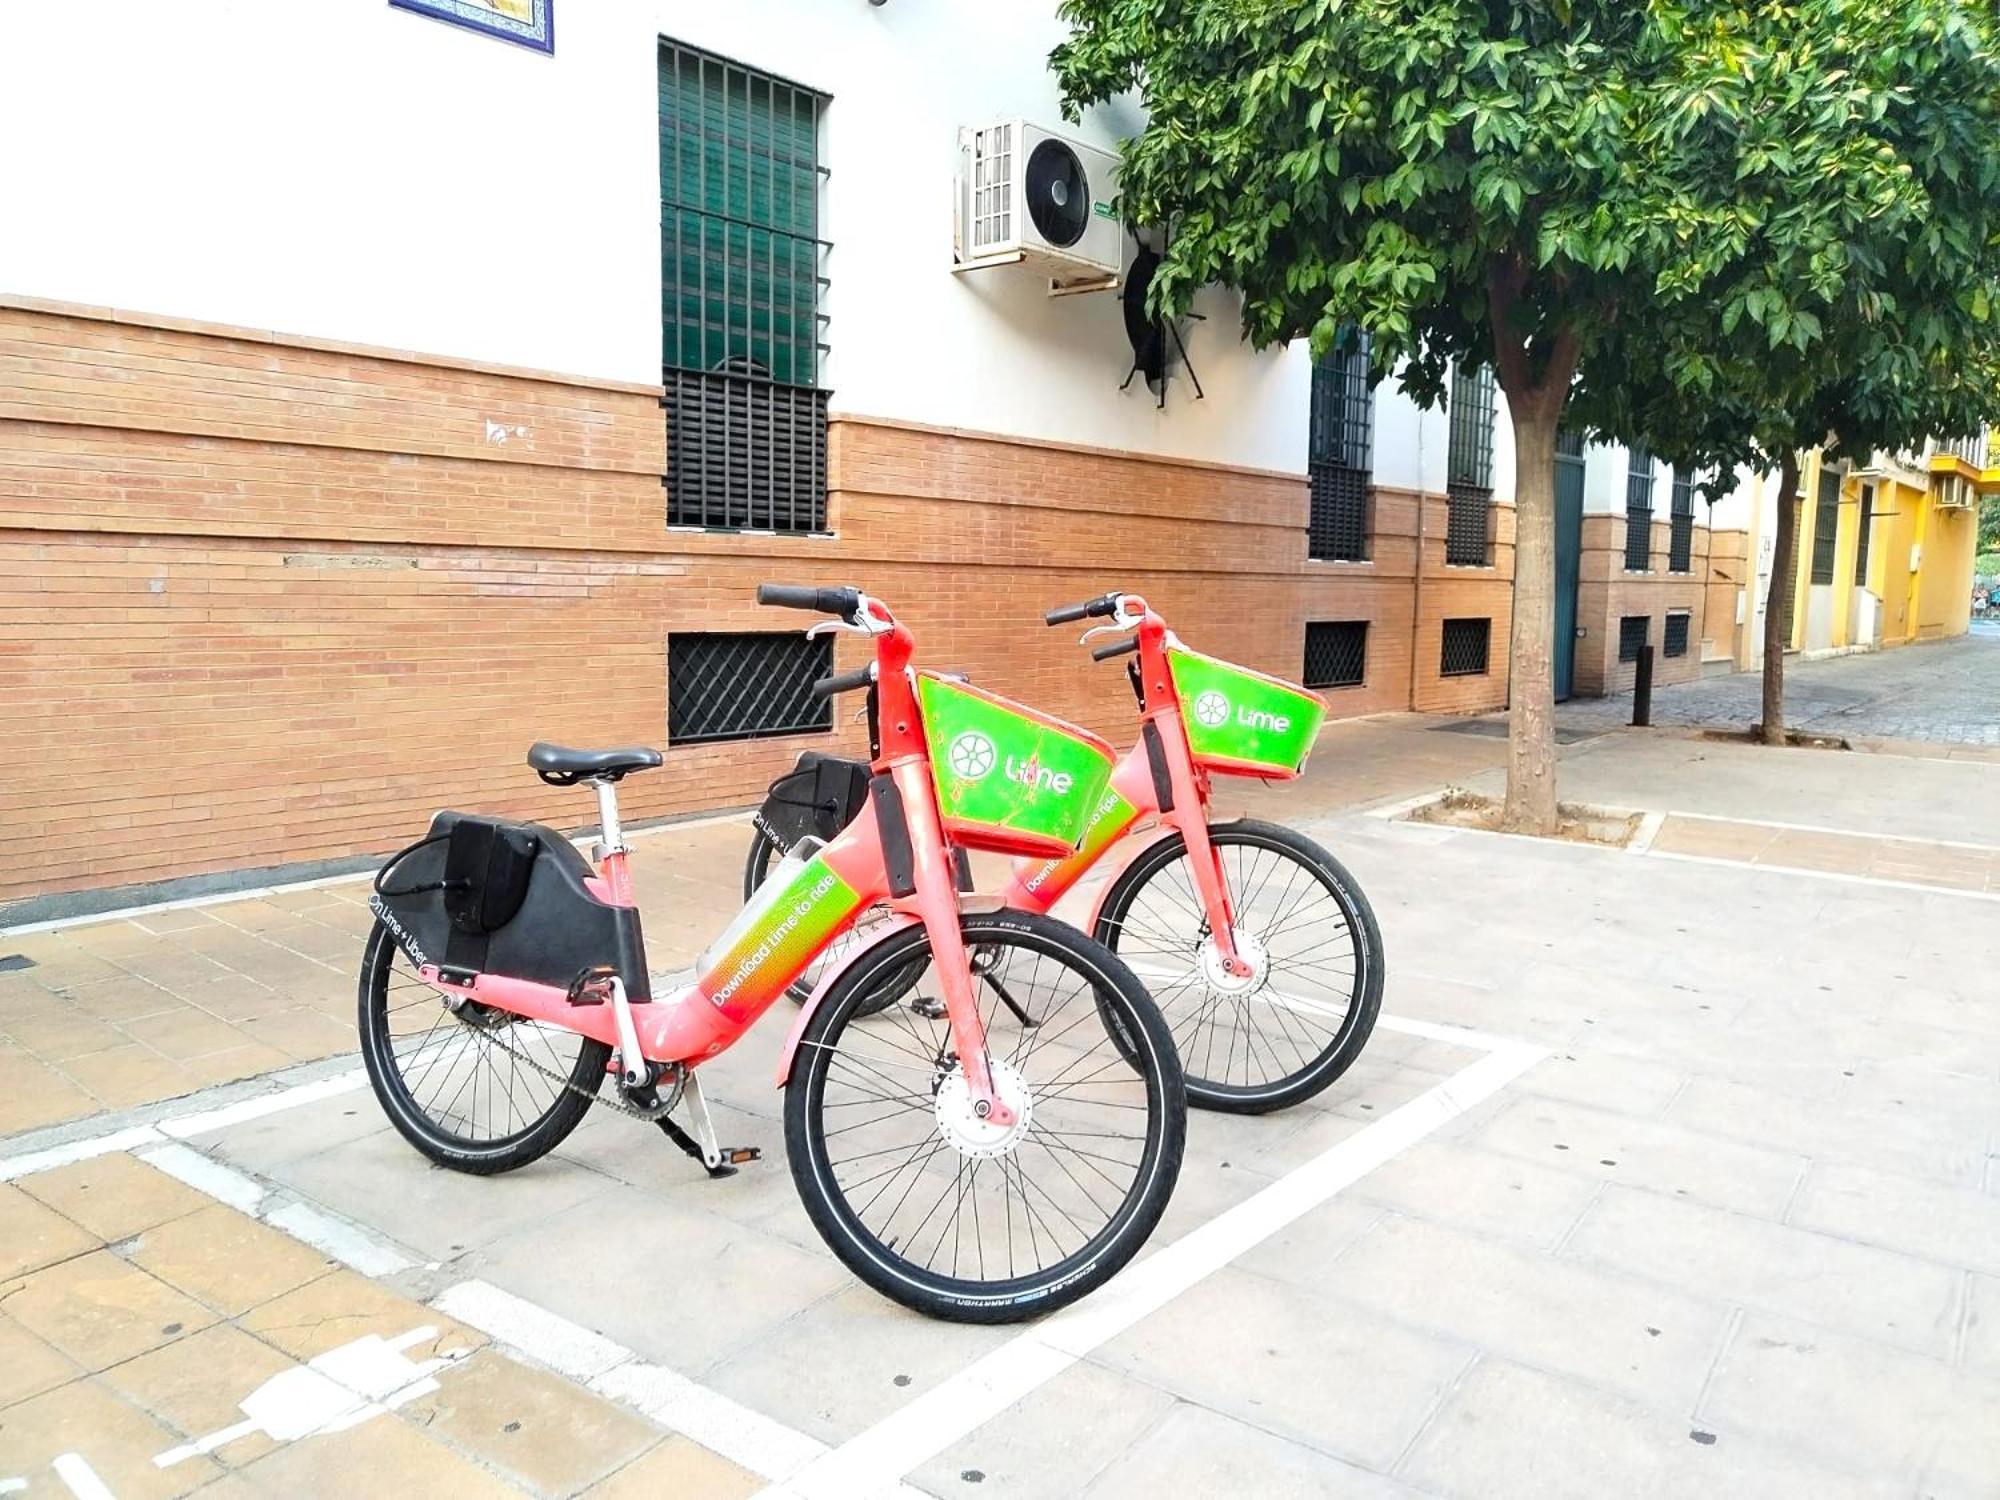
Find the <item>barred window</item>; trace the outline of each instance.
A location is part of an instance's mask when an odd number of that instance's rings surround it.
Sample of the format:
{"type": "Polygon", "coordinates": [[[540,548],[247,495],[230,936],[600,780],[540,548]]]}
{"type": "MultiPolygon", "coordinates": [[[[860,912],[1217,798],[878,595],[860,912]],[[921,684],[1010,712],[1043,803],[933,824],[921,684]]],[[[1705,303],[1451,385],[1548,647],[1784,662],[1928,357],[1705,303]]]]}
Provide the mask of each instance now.
{"type": "Polygon", "coordinates": [[[667,517],[671,525],[805,532],[825,530],[826,392],[819,386],[825,242],[818,237],[820,182],[818,128],[826,96],[663,39],[659,56],[664,405],[668,430],[667,517]]]}
{"type": "Polygon", "coordinates": [[[1491,619],[1487,618],[1446,619],[1442,622],[1440,668],[1440,676],[1481,675],[1488,671],[1491,619]]]}
{"type": "Polygon", "coordinates": [[[1364,684],[1368,620],[1311,622],[1306,625],[1303,682],[1309,688],[1356,686],[1364,684]]]}
{"type": "Polygon", "coordinates": [[[1650,453],[1642,444],[1631,447],[1628,474],[1626,513],[1627,525],[1624,564],[1626,571],[1645,571],[1650,565],[1651,528],[1653,500],[1653,466],[1650,453]]]}
{"type": "Polygon", "coordinates": [[[1693,521],[1693,476],[1676,471],[1671,496],[1669,572],[1685,573],[1691,571],[1691,552],[1693,521]]]}
{"type": "Polygon", "coordinates": [[[1688,654],[1691,615],[1685,611],[1667,614],[1664,625],[1663,654],[1667,658],[1683,657],[1688,654]]]}
{"type": "Polygon", "coordinates": [[[1371,382],[1371,343],[1365,330],[1343,329],[1333,350],[1313,365],[1309,439],[1309,500],[1308,556],[1320,560],[1366,561],[1368,557],[1368,501],[1372,456],[1373,390],[1371,382]]]}
{"type": "Polygon", "coordinates": [[[1872,522],[1872,511],[1875,494],[1875,485],[1867,484],[1861,487],[1858,523],[1858,532],[1854,583],[1858,586],[1866,587],[1872,522]]]}
{"type": "Polygon", "coordinates": [[[1449,431],[1447,461],[1447,530],[1445,560],[1448,565],[1483,566],[1491,562],[1491,509],[1495,384],[1492,369],[1482,366],[1471,369],[1455,367],[1448,402],[1449,431]]]}
{"type": "Polygon", "coordinates": [[[668,738],[672,745],[832,730],[832,700],[814,698],[809,691],[813,682],[833,671],[832,637],[809,638],[802,632],[757,632],[735,633],[673,632],[668,635],[668,738]]]}
{"type": "Polygon", "coordinates": [[[1833,580],[1841,483],[1838,471],[1823,467],[1820,472],[1814,522],[1810,582],[1815,585],[1831,584],[1833,580]]]}
{"type": "Polygon", "coordinates": [[[1650,616],[1622,616],[1620,622],[1618,656],[1620,662],[1637,662],[1648,640],[1650,625],[1650,616]]]}

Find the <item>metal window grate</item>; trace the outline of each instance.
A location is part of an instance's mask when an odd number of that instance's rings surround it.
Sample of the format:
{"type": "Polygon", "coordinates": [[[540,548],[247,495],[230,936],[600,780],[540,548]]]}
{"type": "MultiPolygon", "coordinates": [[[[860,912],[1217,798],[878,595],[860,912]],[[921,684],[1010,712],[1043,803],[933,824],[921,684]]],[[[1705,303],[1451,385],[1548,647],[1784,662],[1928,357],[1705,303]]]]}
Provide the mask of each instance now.
{"type": "Polygon", "coordinates": [[[753,373],[666,372],[664,400],[668,433],[668,519],[671,524],[733,529],[807,532],[826,529],[826,392],[778,385],[753,373]]]}
{"type": "Polygon", "coordinates": [[[1364,684],[1368,620],[1308,622],[1305,629],[1304,685],[1311,688],[1355,686],[1364,684]]]}
{"type": "Polygon", "coordinates": [[[1491,491],[1493,475],[1493,451],[1496,393],[1494,375],[1489,367],[1481,366],[1470,369],[1455,366],[1448,401],[1449,429],[1446,477],[1449,483],[1491,491]]]}
{"type": "Polygon", "coordinates": [[[1449,566],[1484,566],[1490,564],[1491,524],[1491,490],[1452,481],[1447,490],[1447,526],[1445,560],[1449,566]]]}
{"type": "Polygon", "coordinates": [[[671,744],[747,739],[832,729],[832,700],[812,698],[811,683],[832,671],[832,637],[810,639],[801,632],[713,633],[672,632],[668,637],[668,737],[671,744]]]}
{"type": "Polygon", "coordinates": [[[1875,485],[1862,485],[1860,496],[1856,560],[1853,580],[1856,586],[1866,587],[1872,523],[1872,511],[1875,493],[1875,485]]]}
{"type": "Polygon", "coordinates": [[[1832,584],[1834,573],[1840,491],[1840,477],[1838,471],[1830,471],[1823,468],[1819,476],[1814,525],[1810,582],[1815,585],[1832,584]]]}
{"type": "Polygon", "coordinates": [[[1314,364],[1311,388],[1309,439],[1310,503],[1308,537],[1308,557],[1321,560],[1364,561],[1368,558],[1368,496],[1372,458],[1373,390],[1371,379],[1371,341],[1364,330],[1343,329],[1332,351],[1314,364]]]}
{"type": "Polygon", "coordinates": [[[826,96],[679,44],[661,41],[659,55],[663,354],[669,426],[668,520],[677,524],[797,531],[825,528],[825,396],[817,380],[823,343],[826,242],[819,237],[818,127],[826,96]]]}
{"type": "Polygon", "coordinates": [[[1618,657],[1619,662],[1636,662],[1648,640],[1650,628],[1650,616],[1621,616],[1619,632],[1618,657]]]}
{"type": "Polygon", "coordinates": [[[1693,519],[1693,476],[1675,473],[1671,496],[1669,571],[1683,573],[1691,571],[1691,558],[1693,519]]]}
{"type": "Polygon", "coordinates": [[[1311,466],[1308,556],[1318,560],[1367,561],[1369,472],[1339,465],[1315,463],[1311,466]]]}
{"type": "Polygon", "coordinates": [[[1626,515],[1627,527],[1625,545],[1624,566],[1627,571],[1645,571],[1650,566],[1651,529],[1654,479],[1651,455],[1642,444],[1631,447],[1628,475],[1626,515]]]}
{"type": "Polygon", "coordinates": [[[1665,618],[1663,636],[1663,653],[1666,658],[1685,657],[1688,652],[1691,617],[1688,612],[1669,613],[1665,618]]]}
{"type": "Polygon", "coordinates": [[[1556,442],[1556,453],[1558,458],[1580,459],[1584,458],[1585,440],[1583,432],[1577,429],[1563,428],[1558,431],[1556,442]]]}
{"type": "Polygon", "coordinates": [[[1488,671],[1491,626],[1490,618],[1446,619],[1442,622],[1440,668],[1440,676],[1481,675],[1488,671]]]}

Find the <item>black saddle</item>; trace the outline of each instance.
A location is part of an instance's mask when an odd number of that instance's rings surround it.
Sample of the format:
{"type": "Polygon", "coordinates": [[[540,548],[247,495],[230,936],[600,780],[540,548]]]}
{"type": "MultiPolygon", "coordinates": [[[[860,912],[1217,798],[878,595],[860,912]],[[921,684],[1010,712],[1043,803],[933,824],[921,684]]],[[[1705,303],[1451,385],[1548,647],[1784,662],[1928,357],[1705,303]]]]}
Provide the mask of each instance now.
{"type": "Polygon", "coordinates": [[[536,742],[527,753],[527,762],[546,783],[568,785],[586,779],[601,779],[614,782],[632,772],[659,767],[664,759],[659,751],[640,746],[596,750],[567,748],[546,742],[536,742]]]}

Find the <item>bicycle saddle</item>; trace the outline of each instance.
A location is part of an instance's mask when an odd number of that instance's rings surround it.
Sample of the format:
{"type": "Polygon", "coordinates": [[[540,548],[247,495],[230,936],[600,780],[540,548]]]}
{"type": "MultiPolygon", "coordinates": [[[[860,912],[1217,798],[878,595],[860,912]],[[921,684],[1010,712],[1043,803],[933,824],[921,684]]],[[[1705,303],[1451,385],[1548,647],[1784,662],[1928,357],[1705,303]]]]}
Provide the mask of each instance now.
{"type": "Polygon", "coordinates": [[[640,746],[605,749],[575,749],[537,741],[527,752],[526,761],[545,781],[560,785],[587,779],[602,779],[615,782],[628,773],[661,766],[663,757],[659,751],[640,746]]]}

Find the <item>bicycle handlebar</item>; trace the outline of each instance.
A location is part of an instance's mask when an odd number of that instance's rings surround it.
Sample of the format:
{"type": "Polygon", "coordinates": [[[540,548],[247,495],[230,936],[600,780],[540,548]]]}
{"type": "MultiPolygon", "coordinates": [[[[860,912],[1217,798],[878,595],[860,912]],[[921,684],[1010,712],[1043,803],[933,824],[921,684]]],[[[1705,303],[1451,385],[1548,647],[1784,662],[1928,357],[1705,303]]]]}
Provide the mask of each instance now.
{"type": "Polygon", "coordinates": [[[1113,592],[1079,604],[1060,607],[1046,613],[1045,622],[1049,627],[1089,618],[1112,615],[1117,612],[1120,595],[1113,592]]]}
{"type": "Polygon", "coordinates": [[[815,698],[826,698],[842,693],[872,686],[875,680],[875,668],[873,662],[851,671],[817,680],[810,686],[810,693],[815,698]]]}
{"type": "Polygon", "coordinates": [[[1094,649],[1091,654],[1094,661],[1102,662],[1139,651],[1139,640],[1135,637],[1128,637],[1122,640],[1110,643],[1094,649]]]}
{"type": "Polygon", "coordinates": [[[766,583],[758,586],[757,601],[760,605],[795,609],[831,615],[851,621],[859,610],[862,596],[859,590],[850,587],[842,588],[803,586],[766,583]]]}

